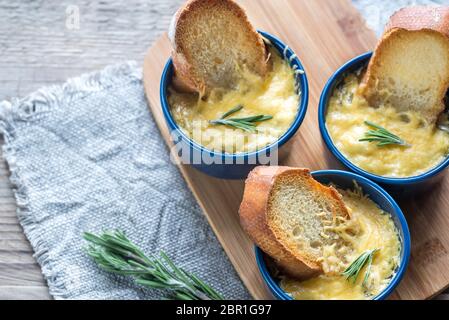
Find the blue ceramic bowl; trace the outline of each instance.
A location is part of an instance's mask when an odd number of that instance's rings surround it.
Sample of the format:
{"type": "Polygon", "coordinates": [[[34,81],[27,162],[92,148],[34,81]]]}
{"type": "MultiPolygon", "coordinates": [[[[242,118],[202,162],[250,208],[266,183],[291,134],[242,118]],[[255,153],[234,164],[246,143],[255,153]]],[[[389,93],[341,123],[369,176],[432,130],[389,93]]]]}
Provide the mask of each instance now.
{"type": "MultiPolygon", "coordinates": [[[[278,156],[282,159],[282,155],[286,153],[286,143],[292,138],[299,128],[304,119],[307,110],[308,100],[308,81],[305,73],[296,75],[296,79],[297,85],[301,93],[300,100],[296,117],[293,123],[286,133],[283,135],[274,143],[254,152],[248,153],[231,154],[216,152],[207,149],[189,138],[180,128],[174,120],[171,114],[167,96],[168,87],[172,81],[173,71],[173,64],[171,59],[169,59],[162,74],[160,85],[160,99],[163,113],[168,127],[171,133],[171,138],[175,145],[175,151],[181,159],[182,163],[190,165],[208,175],[225,179],[244,179],[255,166],[262,164],[267,165],[267,161],[275,152],[279,152],[278,156]]],[[[300,70],[304,70],[300,61],[291,49],[277,38],[265,32],[259,31],[290,63],[292,68],[300,70]]]]}
{"type": "MultiPolygon", "coordinates": [[[[396,273],[388,285],[380,294],[373,298],[373,300],[384,300],[392,293],[403,277],[409,261],[411,244],[408,226],[405,218],[400,208],[389,194],[377,184],[359,175],[345,171],[335,170],[325,170],[321,171],[312,172],[312,176],[318,181],[324,184],[331,183],[342,189],[353,189],[354,185],[354,180],[362,189],[364,194],[368,195],[370,199],[374,201],[380,208],[391,215],[400,236],[401,242],[401,254],[400,263],[396,273]]],[[[277,299],[284,300],[292,300],[292,297],[282,290],[276,279],[271,276],[266,264],[266,259],[271,259],[261,251],[257,246],[255,249],[256,260],[261,274],[267,286],[271,292],[277,299]]]]}
{"type": "Polygon", "coordinates": [[[334,90],[347,74],[355,71],[367,65],[372,55],[372,52],[368,52],[357,57],[349,61],[334,73],[325,86],[321,95],[319,104],[318,117],[320,131],[326,145],[330,151],[345,167],[358,174],[368,178],[378,183],[384,187],[390,192],[397,196],[409,196],[422,191],[430,187],[435,183],[439,181],[449,164],[449,156],[441,163],[427,172],[416,176],[404,178],[392,178],[376,175],[368,172],[358,167],[349,161],[337,148],[334,144],[326,126],[326,115],[329,101],[332,96],[334,90]]]}

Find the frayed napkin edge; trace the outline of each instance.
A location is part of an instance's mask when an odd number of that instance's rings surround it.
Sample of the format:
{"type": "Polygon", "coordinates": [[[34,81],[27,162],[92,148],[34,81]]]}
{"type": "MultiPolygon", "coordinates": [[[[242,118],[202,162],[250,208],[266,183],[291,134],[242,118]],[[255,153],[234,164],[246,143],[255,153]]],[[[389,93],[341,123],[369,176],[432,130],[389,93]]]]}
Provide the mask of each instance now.
{"type": "Polygon", "coordinates": [[[31,121],[41,114],[48,112],[62,104],[69,104],[75,100],[81,99],[92,93],[101,91],[125,83],[142,80],[142,71],[133,60],[120,64],[109,66],[102,70],[86,74],[70,79],[65,83],[42,88],[22,99],[16,99],[0,102],[0,134],[4,136],[3,156],[7,163],[11,174],[9,178],[12,185],[17,205],[17,216],[26,236],[34,249],[34,256],[41,268],[49,287],[50,295],[57,299],[63,299],[68,298],[65,284],[59,276],[61,271],[55,270],[52,259],[48,253],[47,243],[40,233],[33,216],[30,211],[26,185],[20,167],[17,163],[14,142],[16,138],[15,125],[16,121],[31,121]]]}

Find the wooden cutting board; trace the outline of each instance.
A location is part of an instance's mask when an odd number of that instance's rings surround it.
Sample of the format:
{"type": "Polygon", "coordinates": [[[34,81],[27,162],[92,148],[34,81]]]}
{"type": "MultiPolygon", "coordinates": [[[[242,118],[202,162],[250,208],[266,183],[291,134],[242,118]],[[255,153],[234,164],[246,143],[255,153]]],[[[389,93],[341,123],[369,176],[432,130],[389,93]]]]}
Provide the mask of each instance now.
{"type": "MultiPolygon", "coordinates": [[[[276,35],[293,49],[299,57],[305,67],[310,85],[310,100],[306,118],[294,140],[291,153],[283,165],[307,167],[313,170],[335,168],[342,168],[332,157],[323,144],[317,124],[317,109],[320,93],[325,83],[332,73],[348,59],[374,48],[376,41],[374,33],[366,27],[363,20],[357,11],[348,0],[241,0],[240,3],[245,7],[252,22],[257,28],[276,35]]],[[[449,286],[449,181],[445,178],[442,183],[428,193],[400,203],[409,223],[412,239],[412,256],[406,276],[391,299],[423,299],[432,297],[449,286]]],[[[254,258],[253,245],[239,225],[238,210],[243,191],[243,181],[227,181],[209,177],[190,167],[182,165],[180,169],[233,265],[250,292],[257,299],[268,299],[272,298],[261,279],[254,258]]],[[[164,138],[170,147],[169,134],[161,110],[159,98],[159,85],[161,73],[170,53],[170,46],[167,36],[163,35],[149,50],[144,63],[144,83],[151,110],[164,138]]]]}

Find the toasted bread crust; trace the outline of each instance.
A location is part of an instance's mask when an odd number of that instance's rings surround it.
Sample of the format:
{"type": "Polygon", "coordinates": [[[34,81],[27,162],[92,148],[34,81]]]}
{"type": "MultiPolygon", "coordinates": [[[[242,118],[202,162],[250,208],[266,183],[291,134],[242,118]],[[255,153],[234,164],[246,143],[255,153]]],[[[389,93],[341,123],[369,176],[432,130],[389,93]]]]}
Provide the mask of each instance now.
{"type": "Polygon", "coordinates": [[[396,12],[390,19],[386,26],[385,34],[391,30],[398,28],[405,29],[411,31],[416,31],[426,29],[436,31],[449,37],[449,7],[441,6],[437,7],[431,6],[415,6],[404,8],[396,12]]]}
{"type": "MultiPolygon", "coordinates": [[[[376,93],[377,80],[376,75],[382,54],[388,45],[388,41],[392,41],[403,32],[422,32],[426,34],[431,34],[440,36],[449,43],[449,7],[445,6],[414,6],[404,8],[398,11],[392,16],[387,24],[383,35],[377,45],[361,84],[360,91],[371,104],[376,93]]],[[[438,116],[444,109],[444,104],[441,100],[441,104],[426,112],[422,112],[429,123],[435,122],[438,116]]],[[[441,79],[442,83],[441,90],[438,95],[443,99],[449,86],[449,78],[447,79],[441,79]]]]}
{"type": "Polygon", "coordinates": [[[322,185],[312,178],[308,169],[293,168],[287,167],[263,167],[261,166],[254,169],[249,175],[246,181],[244,195],[239,212],[241,225],[255,243],[265,252],[273,258],[282,270],[291,276],[300,279],[307,279],[315,276],[323,272],[321,264],[307,256],[301,255],[297,252],[291,249],[295,247],[291,244],[289,239],[279,238],[276,225],[270,225],[268,217],[269,200],[271,192],[277,178],[283,175],[300,175],[306,178],[314,190],[335,200],[339,205],[339,210],[345,213],[346,217],[350,217],[349,213],[341,198],[340,194],[332,187],[327,187],[322,185]]]}
{"type": "MultiPolygon", "coordinates": [[[[252,41],[251,45],[255,47],[260,58],[255,70],[253,71],[264,77],[269,68],[267,61],[268,57],[268,53],[262,38],[251,24],[244,10],[233,0],[190,0],[185,3],[175,14],[172,20],[169,32],[169,37],[173,46],[172,56],[175,72],[175,79],[174,84],[179,90],[189,92],[198,92],[203,96],[206,91],[210,89],[205,81],[200,75],[196,74],[192,66],[191,61],[196,57],[191,57],[185,49],[184,42],[185,40],[186,26],[192,22],[190,18],[192,12],[219,5],[224,6],[231,12],[240,19],[245,26],[247,32],[251,34],[252,41]]],[[[216,35],[224,37],[228,35],[216,35]]]]}

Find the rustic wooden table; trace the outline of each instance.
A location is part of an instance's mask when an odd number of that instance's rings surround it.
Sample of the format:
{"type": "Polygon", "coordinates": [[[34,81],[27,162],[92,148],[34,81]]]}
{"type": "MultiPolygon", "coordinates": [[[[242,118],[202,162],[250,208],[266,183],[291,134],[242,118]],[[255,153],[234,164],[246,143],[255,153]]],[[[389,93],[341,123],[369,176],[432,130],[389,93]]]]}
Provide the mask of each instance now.
{"type": "MultiPolygon", "coordinates": [[[[0,27],[0,100],[24,96],[43,86],[62,83],[68,78],[102,68],[107,65],[127,60],[143,61],[144,55],[151,43],[168,28],[171,17],[183,0],[143,0],[115,1],[111,0],[95,1],[82,0],[72,1],[18,1],[0,0],[0,16],[2,20],[0,27]],[[77,25],[77,10],[79,14],[79,25],[77,25]]],[[[16,204],[9,179],[9,171],[5,162],[1,159],[0,164],[0,299],[45,299],[50,297],[39,267],[32,256],[33,251],[24,235],[16,217],[16,204]]]]}
{"type": "MultiPolygon", "coordinates": [[[[95,1],[82,0],[72,1],[65,0],[57,1],[22,1],[13,3],[8,0],[0,0],[0,16],[2,20],[0,27],[0,100],[22,97],[43,86],[53,84],[62,83],[68,78],[82,73],[99,69],[109,64],[130,60],[143,61],[146,50],[155,39],[167,29],[172,15],[184,0],[140,0],[118,1],[111,0],[95,1]]],[[[9,171],[5,162],[1,159],[0,164],[0,299],[49,299],[50,297],[39,267],[34,260],[32,249],[24,235],[16,217],[16,204],[9,179],[9,171]]],[[[440,298],[449,297],[443,294],[440,298]]]]}

